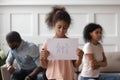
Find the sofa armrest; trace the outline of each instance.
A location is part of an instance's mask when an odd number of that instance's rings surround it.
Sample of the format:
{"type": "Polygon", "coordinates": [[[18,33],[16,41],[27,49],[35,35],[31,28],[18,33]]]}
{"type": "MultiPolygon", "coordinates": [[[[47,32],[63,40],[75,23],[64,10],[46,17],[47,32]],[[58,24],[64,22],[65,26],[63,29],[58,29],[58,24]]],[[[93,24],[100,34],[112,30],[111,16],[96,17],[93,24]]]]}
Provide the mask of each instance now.
{"type": "Polygon", "coordinates": [[[1,70],[2,80],[10,80],[10,74],[7,70],[7,68],[6,64],[2,66],[1,65],[1,70]]]}
{"type": "MultiPolygon", "coordinates": [[[[1,70],[2,80],[10,80],[10,75],[11,75],[7,70],[7,65],[5,63],[2,67],[1,65],[1,70]]],[[[18,70],[18,66],[16,60],[15,60],[13,64],[13,66],[14,66],[16,70],[18,70]]]]}

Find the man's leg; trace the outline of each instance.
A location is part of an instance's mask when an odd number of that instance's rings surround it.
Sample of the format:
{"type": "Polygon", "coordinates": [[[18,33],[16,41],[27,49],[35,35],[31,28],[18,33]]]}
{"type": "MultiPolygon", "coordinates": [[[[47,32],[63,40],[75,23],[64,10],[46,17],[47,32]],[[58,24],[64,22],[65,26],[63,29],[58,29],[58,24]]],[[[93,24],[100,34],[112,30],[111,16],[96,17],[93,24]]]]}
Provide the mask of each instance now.
{"type": "Polygon", "coordinates": [[[48,80],[46,76],[46,69],[45,69],[37,75],[37,79],[35,80],[48,80]]]}
{"type": "Polygon", "coordinates": [[[17,70],[19,71],[15,71],[12,75],[11,73],[10,80],[24,80],[24,79],[26,75],[24,74],[22,70],[17,70]]]}
{"type": "Polygon", "coordinates": [[[26,76],[28,76],[33,70],[34,69],[30,70],[19,70],[15,72],[11,75],[10,80],[24,80],[26,76]]]}

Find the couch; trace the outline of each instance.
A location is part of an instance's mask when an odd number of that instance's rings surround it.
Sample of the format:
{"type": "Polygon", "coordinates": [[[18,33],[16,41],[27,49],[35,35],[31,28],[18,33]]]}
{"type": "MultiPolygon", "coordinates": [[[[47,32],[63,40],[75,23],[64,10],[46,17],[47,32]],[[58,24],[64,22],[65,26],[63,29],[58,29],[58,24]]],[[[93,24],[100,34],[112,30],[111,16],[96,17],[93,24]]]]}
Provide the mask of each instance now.
{"type": "MultiPolygon", "coordinates": [[[[120,52],[109,52],[105,53],[105,54],[107,58],[108,64],[108,66],[107,67],[101,68],[101,74],[116,74],[114,75],[118,74],[119,76],[120,70],[120,52]]],[[[1,68],[2,77],[3,79],[1,80],[9,80],[9,77],[10,75],[7,71],[6,65],[3,65],[1,68]]],[[[79,73],[78,75],[74,74],[76,75],[76,78],[74,79],[78,80],[76,79],[80,80],[80,74],[79,72],[81,71],[82,64],[77,71],[77,73],[79,73]]],[[[14,66],[17,67],[16,62],[14,66]]]]}

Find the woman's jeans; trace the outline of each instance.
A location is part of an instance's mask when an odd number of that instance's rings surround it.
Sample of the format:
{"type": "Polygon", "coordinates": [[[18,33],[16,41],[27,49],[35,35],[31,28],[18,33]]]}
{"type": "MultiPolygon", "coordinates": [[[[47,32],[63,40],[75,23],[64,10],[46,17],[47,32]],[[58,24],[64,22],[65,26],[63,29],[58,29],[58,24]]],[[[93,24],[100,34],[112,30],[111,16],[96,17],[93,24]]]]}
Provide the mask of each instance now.
{"type": "Polygon", "coordinates": [[[80,80],[100,80],[98,78],[86,77],[82,77],[81,75],[80,80]]]}
{"type": "Polygon", "coordinates": [[[80,80],[120,80],[120,75],[118,74],[114,74],[110,73],[112,74],[100,74],[99,78],[92,78],[82,77],[82,75],[80,80]]]}

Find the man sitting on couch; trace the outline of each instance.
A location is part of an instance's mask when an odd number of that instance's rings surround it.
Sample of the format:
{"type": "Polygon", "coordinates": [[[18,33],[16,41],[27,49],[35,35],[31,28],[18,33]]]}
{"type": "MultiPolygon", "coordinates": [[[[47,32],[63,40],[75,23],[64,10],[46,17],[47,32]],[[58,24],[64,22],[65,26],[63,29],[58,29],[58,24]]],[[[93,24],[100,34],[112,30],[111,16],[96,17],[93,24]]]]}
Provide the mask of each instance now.
{"type": "MultiPolygon", "coordinates": [[[[8,55],[7,60],[6,58],[7,69],[11,74],[10,80],[41,80],[37,75],[41,72],[45,71],[45,69],[44,69],[40,66],[39,59],[39,49],[35,44],[27,42],[21,39],[21,37],[19,33],[15,31],[12,31],[8,33],[6,37],[6,40],[10,48],[11,48],[8,55]],[[15,58],[18,64],[19,70],[14,70],[16,69],[12,66],[13,62],[15,60],[15,58]]],[[[43,74],[45,75],[44,72],[43,74]]]]}

